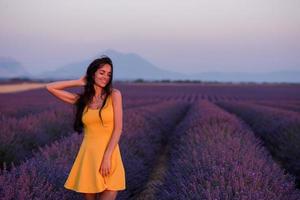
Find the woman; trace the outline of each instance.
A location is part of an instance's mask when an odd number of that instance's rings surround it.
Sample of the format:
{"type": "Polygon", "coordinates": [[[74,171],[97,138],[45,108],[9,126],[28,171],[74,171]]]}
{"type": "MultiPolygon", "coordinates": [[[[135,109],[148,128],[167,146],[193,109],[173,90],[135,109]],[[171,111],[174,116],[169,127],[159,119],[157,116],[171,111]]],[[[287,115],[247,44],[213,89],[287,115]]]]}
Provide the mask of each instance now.
{"type": "Polygon", "coordinates": [[[110,200],[116,198],[118,190],[125,190],[125,172],[118,143],[122,130],[122,118],[123,114],[122,105],[122,97],[120,91],[112,87],[113,69],[113,63],[109,57],[105,56],[93,61],[87,68],[86,75],[77,80],[59,81],[50,83],[46,85],[47,90],[52,94],[63,101],[75,105],[76,109],[76,113],[74,123],[74,130],[78,132],[84,131],[84,138],[68,177],[64,185],[65,188],[82,193],[87,200],[95,199],[98,192],[100,199],[110,200]],[[66,87],[84,86],[84,90],[82,94],[73,93],[63,90],[66,87]]]}

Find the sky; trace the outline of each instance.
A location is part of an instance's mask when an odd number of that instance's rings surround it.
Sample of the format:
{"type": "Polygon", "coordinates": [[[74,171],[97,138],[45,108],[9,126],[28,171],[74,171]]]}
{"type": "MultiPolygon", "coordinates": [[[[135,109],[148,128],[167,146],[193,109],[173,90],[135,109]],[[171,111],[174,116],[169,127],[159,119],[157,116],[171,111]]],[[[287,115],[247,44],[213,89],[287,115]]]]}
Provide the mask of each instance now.
{"type": "Polygon", "coordinates": [[[184,1],[166,0],[114,0],[110,1],[88,0],[50,0],[28,0],[24,1],[10,0],[0,0],[0,56],[13,58],[21,62],[24,67],[32,72],[55,69],[69,63],[88,59],[107,49],[113,49],[125,53],[136,53],[162,69],[186,73],[214,71],[229,72],[264,72],[286,70],[300,70],[300,0],[228,0],[224,1],[208,0],[188,0],[184,1]]]}

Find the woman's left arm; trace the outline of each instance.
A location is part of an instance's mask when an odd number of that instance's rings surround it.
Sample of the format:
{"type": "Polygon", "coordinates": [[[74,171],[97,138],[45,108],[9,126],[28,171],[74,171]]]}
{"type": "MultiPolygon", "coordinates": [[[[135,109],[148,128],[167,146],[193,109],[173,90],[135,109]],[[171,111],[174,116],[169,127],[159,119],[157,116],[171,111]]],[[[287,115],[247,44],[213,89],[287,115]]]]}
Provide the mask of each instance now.
{"type": "Polygon", "coordinates": [[[115,89],[114,90],[112,93],[112,97],[114,114],[114,127],[112,135],[108,144],[104,155],[110,158],[115,148],[119,141],[121,133],[122,133],[123,121],[123,115],[122,100],[122,96],[120,91],[115,89]]]}

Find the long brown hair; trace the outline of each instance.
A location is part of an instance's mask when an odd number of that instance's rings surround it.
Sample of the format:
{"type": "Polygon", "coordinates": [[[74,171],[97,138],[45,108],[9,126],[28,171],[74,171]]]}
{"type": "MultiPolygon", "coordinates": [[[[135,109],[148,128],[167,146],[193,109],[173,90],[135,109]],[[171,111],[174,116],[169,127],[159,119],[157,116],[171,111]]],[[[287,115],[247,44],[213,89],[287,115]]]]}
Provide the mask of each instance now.
{"type": "Polygon", "coordinates": [[[73,127],[76,132],[81,133],[83,130],[83,126],[82,117],[85,106],[90,104],[95,94],[94,82],[95,84],[94,78],[95,72],[105,64],[109,64],[111,67],[111,76],[109,81],[102,92],[105,94],[105,98],[101,107],[99,110],[99,114],[102,124],[103,124],[102,116],[101,115],[101,111],[104,106],[106,103],[108,96],[111,95],[112,91],[113,69],[113,65],[112,61],[109,57],[104,55],[99,58],[96,59],[90,63],[86,71],[86,85],[84,86],[84,90],[81,94],[77,94],[80,95],[75,104],[75,118],[74,122],[73,127]]]}

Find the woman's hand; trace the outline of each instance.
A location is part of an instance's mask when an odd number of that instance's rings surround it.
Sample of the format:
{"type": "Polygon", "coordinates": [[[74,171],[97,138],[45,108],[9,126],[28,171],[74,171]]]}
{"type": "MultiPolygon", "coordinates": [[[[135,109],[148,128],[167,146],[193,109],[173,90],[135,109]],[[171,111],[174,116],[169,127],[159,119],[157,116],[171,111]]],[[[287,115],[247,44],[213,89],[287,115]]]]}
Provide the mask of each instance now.
{"type": "Polygon", "coordinates": [[[86,75],[85,75],[81,77],[80,77],[79,81],[81,86],[87,85],[86,84],[86,75]]]}
{"type": "Polygon", "coordinates": [[[111,164],[111,157],[106,155],[105,154],[102,160],[101,166],[99,170],[99,171],[102,175],[103,176],[108,176],[110,172],[111,164]]]}

